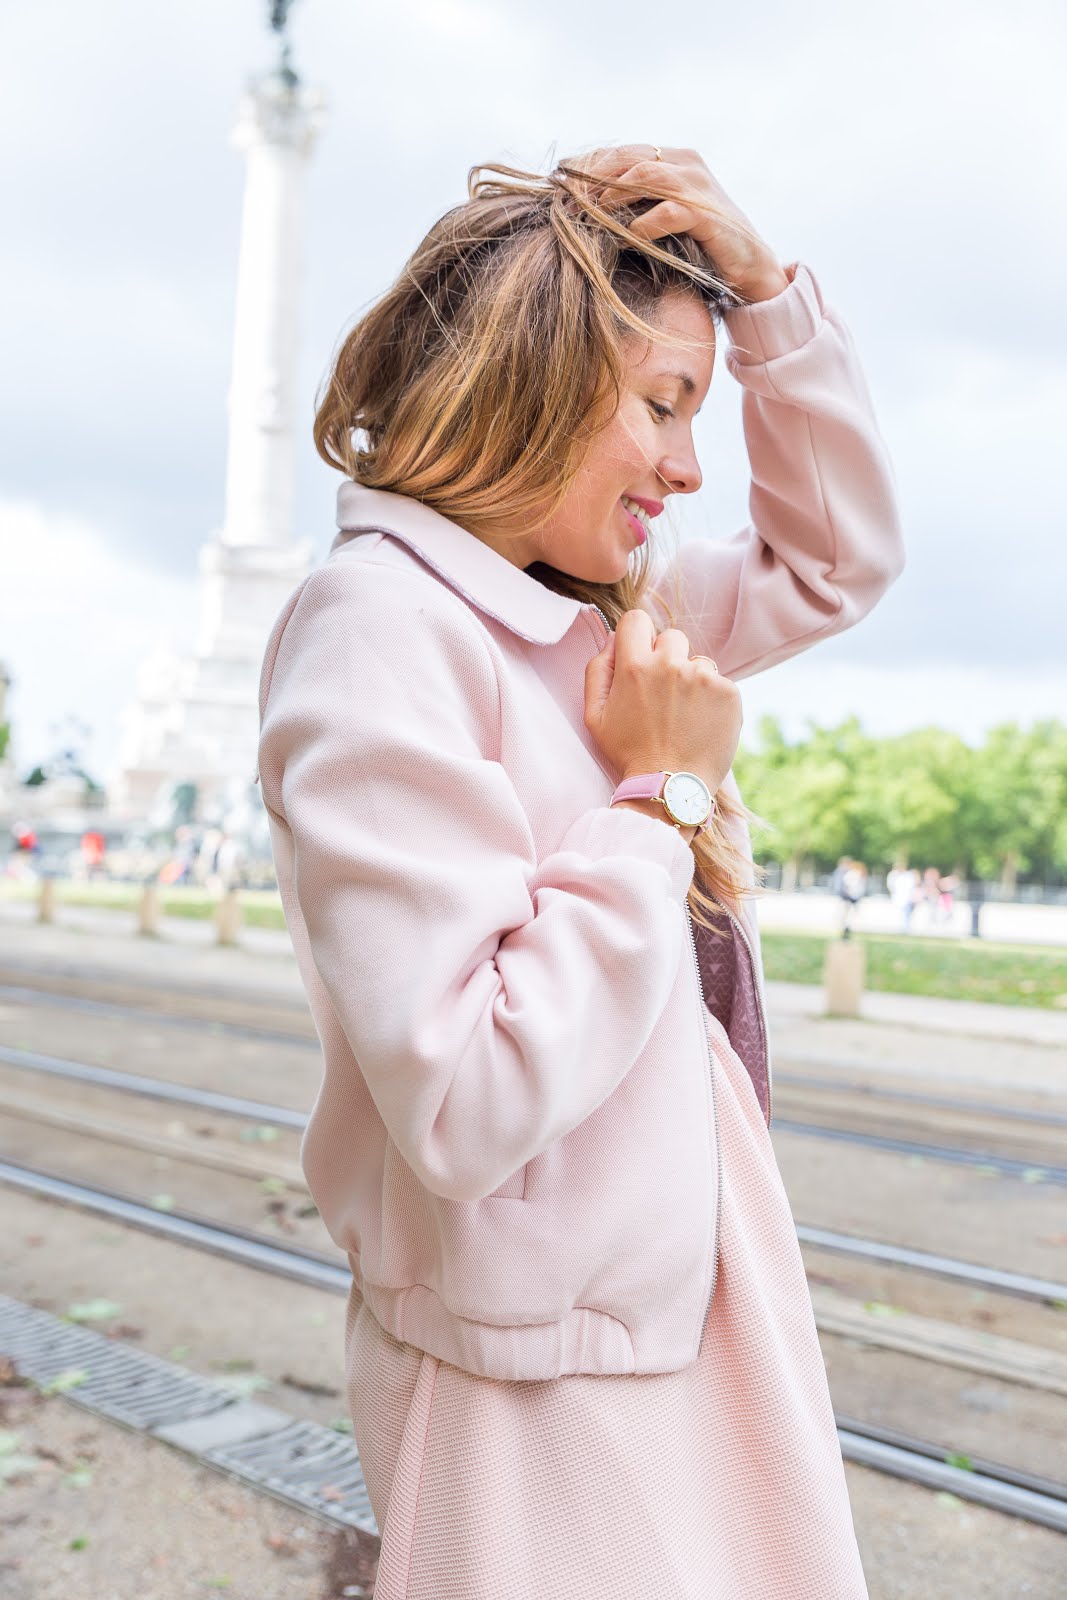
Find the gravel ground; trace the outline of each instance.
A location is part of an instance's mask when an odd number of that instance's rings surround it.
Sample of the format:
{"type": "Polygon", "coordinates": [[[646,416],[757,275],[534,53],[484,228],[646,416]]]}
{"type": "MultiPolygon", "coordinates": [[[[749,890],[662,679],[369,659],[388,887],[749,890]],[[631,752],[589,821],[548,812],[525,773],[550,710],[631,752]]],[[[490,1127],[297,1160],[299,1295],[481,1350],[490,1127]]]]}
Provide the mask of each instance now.
{"type": "Polygon", "coordinates": [[[9,1382],[0,1386],[0,1438],[10,1447],[0,1457],[9,1474],[0,1494],[0,1592],[6,1600],[195,1600],[224,1594],[236,1600],[351,1600],[372,1592],[378,1541],[357,1531],[337,1530],[197,1463],[178,1451],[91,1415],[63,1399],[9,1382]]]}
{"type": "MultiPolygon", "coordinates": [[[[63,1397],[47,1397],[3,1379],[0,1368],[0,1591],[4,1600],[177,1600],[223,1593],[263,1600],[358,1600],[372,1586],[377,1541],[342,1532],[226,1478],[170,1448],[86,1413],[63,1397]]],[[[62,1314],[69,1300],[105,1296],[123,1303],[115,1335],[201,1372],[249,1371],[265,1381],[264,1401],[327,1423],[342,1411],[342,1297],[279,1287],[266,1276],[9,1191],[0,1248],[6,1290],[62,1314]]],[[[1067,1591],[1067,1537],[850,1464],[845,1469],[872,1600],[1062,1600],[1067,1591]]],[[[899,1013],[881,1020],[819,1020],[812,996],[791,986],[768,986],[775,1042],[782,1054],[814,1052],[842,1063],[858,1057],[896,1080],[914,1075],[946,1091],[982,1086],[1055,1097],[1067,1082],[1067,1055],[1054,1032],[1066,1019],[978,1017],[978,1009],[897,998],[899,1013]],[[1010,1021],[1014,1030],[1008,1051],[998,1033],[1010,1021]]],[[[109,935],[101,926],[45,930],[0,913],[4,944],[23,961],[56,968],[76,961],[147,981],[235,984],[301,1002],[294,968],[264,936],[261,949],[230,950],[109,935]]],[[[956,1218],[970,1217],[972,1255],[986,1232],[997,1259],[1045,1264],[1044,1244],[1062,1229],[1047,1220],[1045,1185],[1022,1186],[961,1172],[925,1179],[918,1208],[915,1171],[908,1189],[880,1207],[911,1227],[918,1212],[933,1211],[941,1244],[956,1218]]],[[[775,1143],[797,1212],[847,1191],[854,1199],[847,1220],[858,1228],[874,1170],[870,1153],[855,1173],[841,1151],[817,1156],[813,1141],[782,1134],[775,1143]]],[[[59,1053],[134,1056],[165,1077],[188,1044],[149,1024],[117,1025],[56,1013],[45,1027],[70,1034],[59,1053]]],[[[315,1058],[298,1047],[264,1049],[208,1037],[189,1056],[191,1081],[222,1058],[272,1072],[259,1092],[303,1105],[316,1072],[315,1058]]],[[[841,1341],[827,1342],[830,1368],[861,1357],[841,1341]]],[[[57,1048],[43,1027],[32,1048],[57,1048]]],[[[887,1365],[878,1354],[861,1358],[864,1368],[887,1365]]]]}
{"type": "MultiPolygon", "coordinates": [[[[155,1440],[143,1438],[84,1413],[65,1399],[0,1387],[0,1427],[16,1437],[27,1467],[0,1492],[0,1592],[6,1600],[201,1600],[213,1594],[236,1600],[357,1600],[372,1593],[376,1554],[373,1540],[335,1530],[203,1467],[155,1440]]],[[[1062,1600],[1067,1543],[1064,1537],[851,1464],[845,1469],[871,1600],[1062,1600]]]]}
{"type": "Polygon", "coordinates": [[[857,1537],[871,1600],[1063,1600],[1067,1590],[1067,1536],[853,1464],[845,1467],[857,1537]]]}

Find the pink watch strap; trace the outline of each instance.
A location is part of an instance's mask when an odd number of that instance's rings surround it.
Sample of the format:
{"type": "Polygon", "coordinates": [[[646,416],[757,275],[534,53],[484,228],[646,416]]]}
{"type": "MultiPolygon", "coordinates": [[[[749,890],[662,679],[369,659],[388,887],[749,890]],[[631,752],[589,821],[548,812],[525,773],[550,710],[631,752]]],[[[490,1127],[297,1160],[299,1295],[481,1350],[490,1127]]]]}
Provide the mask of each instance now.
{"type": "Polygon", "coordinates": [[[656,773],[635,775],[621,781],[612,794],[611,801],[627,799],[651,799],[661,797],[667,774],[665,770],[656,773]]]}
{"type": "MultiPolygon", "coordinates": [[[[663,793],[666,781],[671,774],[664,770],[659,772],[634,775],[621,781],[613,792],[609,804],[628,799],[657,799],[664,804],[663,793]]],[[[697,832],[707,832],[708,818],[695,826],[697,832]]],[[[672,818],[675,827],[682,831],[684,825],[672,818]]],[[[709,817],[715,810],[715,800],[713,795],[709,817]]]]}

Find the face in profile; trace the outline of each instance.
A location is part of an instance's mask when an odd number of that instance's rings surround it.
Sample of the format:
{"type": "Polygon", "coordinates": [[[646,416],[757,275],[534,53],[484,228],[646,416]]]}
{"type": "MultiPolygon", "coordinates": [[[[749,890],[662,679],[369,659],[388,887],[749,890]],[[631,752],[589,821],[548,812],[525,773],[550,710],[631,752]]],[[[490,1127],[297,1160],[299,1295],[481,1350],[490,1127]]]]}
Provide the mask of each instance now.
{"type": "Polygon", "coordinates": [[[702,481],[692,435],[693,420],[710,387],[715,355],[715,329],[710,313],[695,295],[673,290],[663,295],[649,321],[661,335],[650,342],[639,335],[626,339],[624,377],[618,410],[607,426],[594,435],[582,465],[560,506],[537,529],[519,538],[483,538],[507,558],[524,567],[538,560],[579,579],[612,584],[625,576],[631,555],[671,494],[695,493],[702,481]],[[687,339],[685,348],[666,340],[662,335],[687,339]]]}

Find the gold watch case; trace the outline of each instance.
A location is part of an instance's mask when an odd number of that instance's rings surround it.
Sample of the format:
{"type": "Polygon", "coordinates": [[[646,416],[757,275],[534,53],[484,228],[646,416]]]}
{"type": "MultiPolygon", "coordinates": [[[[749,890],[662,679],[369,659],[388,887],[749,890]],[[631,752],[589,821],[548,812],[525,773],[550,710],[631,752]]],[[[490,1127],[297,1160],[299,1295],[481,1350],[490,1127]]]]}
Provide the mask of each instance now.
{"type": "Polygon", "coordinates": [[[699,826],[707,821],[713,810],[713,797],[706,783],[697,774],[684,770],[667,774],[660,799],[673,822],[682,827],[699,826]]]}

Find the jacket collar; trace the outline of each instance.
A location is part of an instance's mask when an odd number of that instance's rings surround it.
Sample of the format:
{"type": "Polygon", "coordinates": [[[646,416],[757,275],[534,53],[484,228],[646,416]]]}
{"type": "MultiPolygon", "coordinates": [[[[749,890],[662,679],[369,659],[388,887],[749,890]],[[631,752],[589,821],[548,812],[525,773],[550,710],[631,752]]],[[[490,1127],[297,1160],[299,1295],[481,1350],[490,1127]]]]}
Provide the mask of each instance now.
{"type": "Polygon", "coordinates": [[[338,490],[337,507],[338,532],[331,547],[331,555],[360,533],[381,532],[403,543],[445,581],[477,607],[532,643],[558,643],[581,611],[591,609],[582,602],[551,590],[456,522],[414,498],[389,491],[371,489],[347,479],[338,490]]]}

